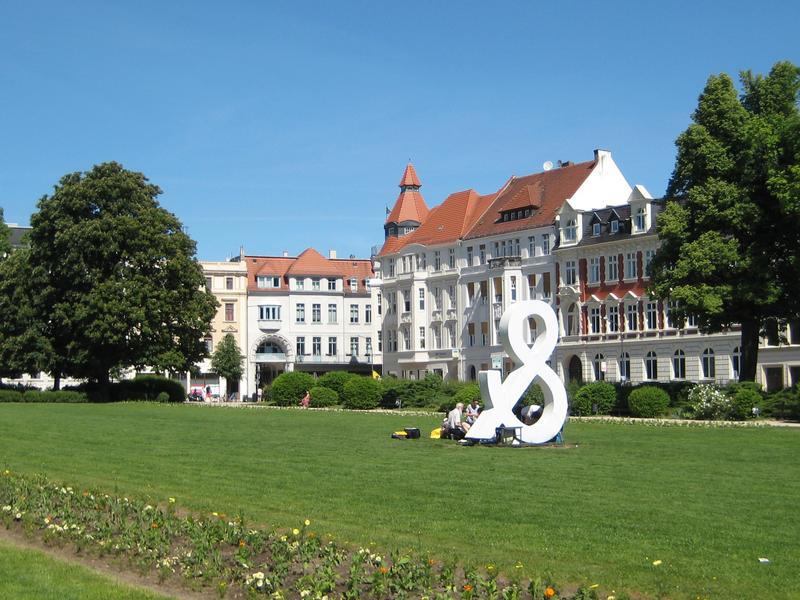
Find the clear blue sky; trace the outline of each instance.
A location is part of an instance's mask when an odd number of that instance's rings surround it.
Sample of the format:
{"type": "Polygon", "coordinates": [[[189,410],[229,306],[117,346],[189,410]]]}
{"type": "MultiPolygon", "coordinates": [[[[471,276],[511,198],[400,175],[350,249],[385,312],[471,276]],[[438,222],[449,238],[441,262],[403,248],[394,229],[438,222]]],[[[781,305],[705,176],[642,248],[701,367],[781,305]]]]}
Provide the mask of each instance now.
{"type": "Polygon", "coordinates": [[[428,205],[438,204],[451,192],[473,187],[483,194],[497,189],[510,175],[537,172],[545,160],[588,160],[596,147],[609,148],[631,183],[643,183],[655,196],[663,193],[674,162],[674,138],[685,128],[708,74],[749,69],[765,73],[777,59],[800,63],[800,2],[391,2],[106,2],[48,2],[6,0],[0,4],[0,199],[7,221],[27,224],[37,202],[65,173],[84,170],[111,159],[144,173],[165,191],[159,201],[185,223],[202,259],[225,259],[243,245],[250,254],[298,253],[308,246],[362,256],[383,239],[384,208],[394,202],[406,160],[414,160],[428,205]]]}

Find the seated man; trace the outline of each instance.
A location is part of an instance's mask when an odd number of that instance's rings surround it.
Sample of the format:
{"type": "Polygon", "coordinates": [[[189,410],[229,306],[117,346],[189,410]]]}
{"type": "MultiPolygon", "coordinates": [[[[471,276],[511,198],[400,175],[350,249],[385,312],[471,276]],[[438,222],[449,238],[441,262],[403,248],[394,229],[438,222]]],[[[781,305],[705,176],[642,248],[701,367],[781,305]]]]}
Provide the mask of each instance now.
{"type": "Polygon", "coordinates": [[[445,425],[448,437],[455,439],[459,439],[463,438],[465,433],[469,430],[470,425],[462,421],[463,403],[457,403],[454,409],[451,410],[448,414],[445,425]]]}

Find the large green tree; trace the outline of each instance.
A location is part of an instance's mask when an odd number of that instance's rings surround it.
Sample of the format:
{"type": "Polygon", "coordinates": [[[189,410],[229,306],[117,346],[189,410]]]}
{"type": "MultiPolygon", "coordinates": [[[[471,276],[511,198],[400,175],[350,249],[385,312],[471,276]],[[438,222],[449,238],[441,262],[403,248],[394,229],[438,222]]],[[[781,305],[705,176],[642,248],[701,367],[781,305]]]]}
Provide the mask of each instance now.
{"type": "Polygon", "coordinates": [[[207,355],[203,341],[218,303],[204,288],[204,273],[195,258],[195,245],[175,216],[158,205],[157,196],[162,192],[140,173],[125,170],[121,165],[111,162],[95,166],[90,172],[68,174],[61,179],[51,196],[44,196],[38,203],[38,212],[31,217],[30,250],[20,257],[17,276],[30,282],[24,289],[30,308],[28,336],[45,338],[48,368],[55,376],[68,375],[107,384],[112,371],[129,367],[149,367],[159,370],[185,370],[207,355]]]}
{"type": "Polygon", "coordinates": [[[11,249],[10,240],[10,231],[5,223],[3,210],[0,206],[0,260],[9,255],[11,249]]]}
{"type": "Polygon", "coordinates": [[[211,358],[211,371],[226,379],[229,383],[229,390],[237,385],[243,374],[243,363],[244,359],[233,335],[228,332],[219,343],[211,358]]]}
{"type": "Polygon", "coordinates": [[[667,189],[668,201],[658,220],[661,246],[652,264],[651,294],[676,302],[672,315],[681,323],[688,315],[696,316],[703,331],[714,332],[740,324],[742,361],[740,379],[755,379],[759,337],[769,325],[800,317],[800,113],[798,109],[800,69],[789,62],[778,62],[767,76],[741,72],[741,94],[737,91],[731,78],[725,74],[710,77],[699,99],[690,127],[677,138],[677,161],[667,189]]]}

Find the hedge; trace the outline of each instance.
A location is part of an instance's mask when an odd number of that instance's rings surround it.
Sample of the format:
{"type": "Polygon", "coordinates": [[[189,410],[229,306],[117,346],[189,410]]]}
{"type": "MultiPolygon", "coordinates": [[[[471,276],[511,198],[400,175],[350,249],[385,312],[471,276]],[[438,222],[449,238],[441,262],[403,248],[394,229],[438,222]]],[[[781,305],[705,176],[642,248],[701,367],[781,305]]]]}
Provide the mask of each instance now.
{"type": "Polygon", "coordinates": [[[635,417],[653,418],[662,416],[667,410],[670,404],[670,398],[668,393],[662,389],[654,386],[642,386],[633,390],[628,397],[628,405],[631,415],[635,417]]]}
{"type": "Polygon", "coordinates": [[[601,381],[586,384],[575,393],[572,404],[572,414],[579,416],[583,416],[590,415],[594,413],[605,415],[610,414],[616,405],[617,397],[616,389],[612,384],[601,381]]]}
{"type": "Polygon", "coordinates": [[[338,397],[343,396],[344,387],[347,382],[357,375],[355,375],[345,371],[331,371],[318,378],[316,385],[335,391],[338,397]]]}
{"type": "Polygon", "coordinates": [[[370,377],[354,377],[344,386],[343,403],[344,407],[350,409],[365,409],[367,410],[377,408],[380,404],[382,396],[382,387],[380,383],[370,377]]]}
{"type": "Polygon", "coordinates": [[[70,391],[42,391],[29,389],[24,392],[13,390],[0,390],[0,402],[48,403],[84,403],[88,402],[88,398],[85,393],[70,391]]]}
{"type": "Polygon", "coordinates": [[[310,389],[310,406],[315,407],[326,407],[335,405],[339,403],[339,396],[336,391],[328,387],[318,385],[310,389]]]}
{"type": "Polygon", "coordinates": [[[304,372],[294,371],[281,374],[273,381],[271,388],[272,401],[279,406],[294,406],[298,405],[307,392],[315,385],[313,376],[304,372]]]}

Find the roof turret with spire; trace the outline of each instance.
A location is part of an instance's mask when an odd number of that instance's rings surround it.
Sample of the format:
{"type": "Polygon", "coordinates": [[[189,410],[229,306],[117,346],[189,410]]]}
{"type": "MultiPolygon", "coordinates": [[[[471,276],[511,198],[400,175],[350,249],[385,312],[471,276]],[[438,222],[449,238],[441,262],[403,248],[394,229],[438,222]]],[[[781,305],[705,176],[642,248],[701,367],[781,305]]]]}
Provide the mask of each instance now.
{"type": "Polygon", "coordinates": [[[418,228],[428,215],[429,210],[420,191],[421,183],[412,164],[409,161],[399,185],[401,191],[392,209],[389,213],[384,226],[385,232],[385,238],[402,236],[412,232],[418,228]]]}

